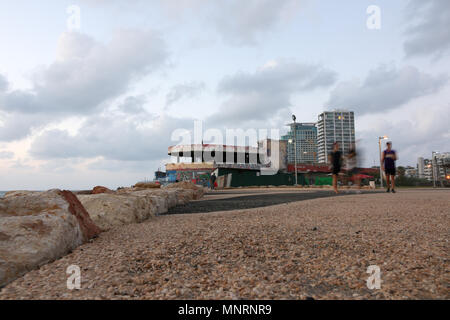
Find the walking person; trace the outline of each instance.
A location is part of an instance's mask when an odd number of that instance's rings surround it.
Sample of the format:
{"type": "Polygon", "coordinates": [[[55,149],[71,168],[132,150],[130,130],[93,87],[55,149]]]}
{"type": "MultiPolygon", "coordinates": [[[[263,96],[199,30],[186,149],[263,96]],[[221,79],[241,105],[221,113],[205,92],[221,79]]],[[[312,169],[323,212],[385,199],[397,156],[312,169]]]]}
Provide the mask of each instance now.
{"type": "Polygon", "coordinates": [[[211,189],[214,190],[215,188],[215,184],[216,178],[215,173],[212,173],[210,177],[211,185],[211,189]]]}
{"type": "Polygon", "coordinates": [[[392,142],[387,142],[386,145],[387,149],[383,151],[382,158],[382,169],[385,173],[386,177],[387,191],[385,192],[390,192],[395,193],[395,183],[396,167],[395,162],[397,159],[397,155],[396,151],[392,149],[392,142]]]}
{"type": "Polygon", "coordinates": [[[356,193],[361,193],[360,189],[361,189],[360,177],[359,174],[357,156],[356,148],[355,143],[353,143],[351,148],[348,152],[347,157],[347,171],[349,175],[352,179],[354,184],[356,184],[358,189],[356,193]]]}
{"type": "Polygon", "coordinates": [[[341,170],[342,158],[342,153],[339,149],[339,144],[338,142],[334,142],[333,146],[333,150],[330,154],[329,157],[329,161],[331,164],[332,168],[332,176],[333,180],[332,182],[334,191],[337,195],[339,193],[337,188],[338,176],[341,170]]]}

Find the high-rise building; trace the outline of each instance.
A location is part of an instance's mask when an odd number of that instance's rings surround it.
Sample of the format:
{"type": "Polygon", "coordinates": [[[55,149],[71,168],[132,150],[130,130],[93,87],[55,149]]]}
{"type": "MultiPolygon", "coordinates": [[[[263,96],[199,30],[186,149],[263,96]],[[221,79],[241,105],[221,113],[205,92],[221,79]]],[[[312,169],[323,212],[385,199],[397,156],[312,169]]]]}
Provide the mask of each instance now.
{"type": "Polygon", "coordinates": [[[440,185],[440,186],[444,187],[444,182],[448,180],[450,181],[450,152],[432,152],[432,157],[431,161],[432,167],[432,175],[433,185],[436,186],[440,185]]]}
{"type": "Polygon", "coordinates": [[[425,179],[429,180],[427,181],[432,181],[433,177],[432,161],[428,159],[424,159],[423,157],[419,157],[418,159],[417,168],[418,178],[425,179]]]}
{"type": "Polygon", "coordinates": [[[425,159],[419,156],[417,165],[418,177],[423,179],[427,179],[429,181],[433,181],[435,176],[436,181],[445,180],[447,176],[447,172],[450,172],[447,168],[449,167],[450,163],[450,153],[440,153],[438,154],[433,152],[432,159],[425,159]]]}
{"type": "Polygon", "coordinates": [[[424,165],[423,178],[427,179],[427,180],[431,181],[433,180],[433,176],[432,161],[428,159],[424,159],[424,165]]]}
{"type": "Polygon", "coordinates": [[[318,163],[317,138],[317,126],[313,123],[290,123],[290,131],[285,135],[281,137],[281,141],[282,140],[288,141],[287,146],[287,157],[288,163],[295,163],[295,146],[296,144],[297,163],[318,163]]]}
{"type": "Polygon", "coordinates": [[[317,129],[318,159],[320,163],[328,163],[328,155],[333,149],[333,143],[337,141],[340,145],[340,150],[347,153],[355,142],[354,112],[348,111],[334,110],[336,111],[327,111],[320,114],[318,118],[317,129]]]}

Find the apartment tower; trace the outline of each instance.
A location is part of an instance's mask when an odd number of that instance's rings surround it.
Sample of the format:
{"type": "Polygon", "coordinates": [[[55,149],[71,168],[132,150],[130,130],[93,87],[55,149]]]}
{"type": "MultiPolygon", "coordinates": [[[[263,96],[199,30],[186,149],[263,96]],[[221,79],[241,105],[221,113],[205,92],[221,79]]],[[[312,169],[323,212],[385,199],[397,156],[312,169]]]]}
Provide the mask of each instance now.
{"type": "Polygon", "coordinates": [[[318,118],[317,129],[318,159],[319,163],[328,163],[328,154],[332,152],[334,142],[338,142],[340,145],[340,150],[344,152],[344,154],[348,152],[355,140],[354,112],[350,111],[337,110],[333,111],[327,111],[320,114],[318,118]]]}

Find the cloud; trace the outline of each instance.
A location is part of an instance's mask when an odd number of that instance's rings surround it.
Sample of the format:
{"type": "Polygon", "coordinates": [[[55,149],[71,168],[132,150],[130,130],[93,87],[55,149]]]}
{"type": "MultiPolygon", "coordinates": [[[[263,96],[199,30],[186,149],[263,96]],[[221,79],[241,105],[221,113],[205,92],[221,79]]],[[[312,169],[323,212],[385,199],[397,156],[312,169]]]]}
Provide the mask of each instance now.
{"type": "MultiPolygon", "coordinates": [[[[29,90],[17,90],[0,95],[0,111],[15,117],[21,117],[28,114],[46,115],[50,118],[61,117],[69,115],[87,115],[99,112],[113,99],[126,92],[130,85],[139,79],[164,65],[168,55],[164,41],[151,31],[122,30],[115,33],[110,42],[106,44],[98,43],[86,35],[72,32],[64,33],[59,40],[58,47],[58,58],[50,65],[37,72],[33,78],[33,88],[29,90]]],[[[30,132],[25,131],[16,137],[6,128],[0,128],[4,133],[0,138],[2,140],[21,138],[30,132]]],[[[29,129],[37,124],[28,121],[29,129]]]]}
{"type": "Polygon", "coordinates": [[[231,76],[226,77],[219,83],[218,92],[228,97],[228,100],[224,102],[219,111],[210,117],[207,122],[235,125],[257,120],[264,122],[287,112],[290,106],[290,100],[293,95],[310,91],[321,88],[326,88],[335,83],[337,76],[335,72],[319,65],[309,64],[302,64],[291,61],[272,61],[253,73],[247,73],[241,72],[231,76]]]}
{"type": "Polygon", "coordinates": [[[167,107],[184,98],[192,98],[200,94],[205,88],[205,84],[202,82],[188,82],[190,83],[178,84],[172,87],[169,92],[166,96],[166,107],[167,107]]]}
{"type": "Polygon", "coordinates": [[[155,9],[159,6],[162,10],[161,12],[178,24],[183,17],[187,15],[192,21],[191,13],[196,21],[201,21],[207,29],[213,28],[227,44],[235,46],[243,46],[254,45],[262,41],[266,35],[280,24],[291,20],[296,16],[305,0],[248,0],[244,1],[238,0],[214,1],[204,0],[177,0],[151,1],[135,0],[131,3],[115,0],[83,0],[81,1],[88,4],[116,6],[143,9],[138,4],[147,6],[156,4],[155,9]]]}
{"type": "Polygon", "coordinates": [[[438,57],[441,56],[450,49],[450,30],[449,26],[450,16],[450,1],[446,0],[435,0],[431,1],[415,0],[411,0],[408,5],[407,10],[407,18],[409,23],[406,32],[406,40],[404,43],[404,49],[407,56],[434,55],[438,57]]]}
{"type": "Polygon", "coordinates": [[[375,69],[371,70],[363,82],[358,80],[343,82],[339,83],[331,93],[326,106],[332,109],[349,109],[358,112],[359,114],[374,113],[378,113],[397,108],[415,98],[426,95],[436,93],[447,81],[448,77],[443,75],[437,76],[433,76],[419,71],[416,67],[408,66],[399,69],[383,65],[375,69]]]}
{"type": "Polygon", "coordinates": [[[57,119],[53,115],[49,114],[48,115],[42,114],[28,114],[8,113],[0,112],[0,141],[11,141],[18,140],[22,139],[26,137],[35,130],[42,129],[47,123],[57,119]]]}
{"type": "Polygon", "coordinates": [[[0,75],[0,93],[6,91],[8,88],[9,84],[7,79],[1,74],[0,75]]]}
{"type": "Polygon", "coordinates": [[[213,16],[213,20],[216,28],[226,42],[235,45],[252,45],[258,43],[262,38],[282,21],[286,21],[293,17],[299,10],[300,6],[303,2],[299,0],[247,0],[245,1],[235,0],[224,1],[218,7],[213,16]]]}
{"type": "Polygon", "coordinates": [[[425,108],[420,104],[413,106],[409,105],[385,115],[372,115],[357,120],[357,139],[362,139],[359,145],[365,152],[365,166],[379,165],[378,158],[377,138],[381,135],[387,135],[393,143],[393,148],[399,153],[399,164],[404,165],[410,165],[414,166],[418,157],[431,157],[431,151],[449,151],[448,137],[450,136],[450,128],[448,124],[450,121],[450,115],[447,110],[450,108],[450,104],[442,105],[436,105],[432,103],[425,108]]]}
{"type": "Polygon", "coordinates": [[[136,115],[140,115],[146,113],[144,106],[147,101],[147,99],[145,95],[141,95],[139,96],[127,96],[121,104],[119,105],[118,110],[126,114],[136,115]]]}
{"type": "Polygon", "coordinates": [[[0,159],[10,159],[14,158],[14,154],[13,152],[5,151],[0,151],[0,159]]]}
{"type": "Polygon", "coordinates": [[[86,121],[81,127],[76,135],[70,135],[67,130],[48,130],[37,136],[30,149],[30,155],[37,159],[66,159],[83,158],[87,159],[101,157],[107,160],[132,161],[146,161],[163,159],[167,154],[167,147],[177,143],[170,140],[173,131],[179,128],[184,128],[188,129],[194,125],[190,119],[178,119],[166,115],[156,116],[147,113],[136,116],[125,115],[112,112],[97,116],[86,121]]]}

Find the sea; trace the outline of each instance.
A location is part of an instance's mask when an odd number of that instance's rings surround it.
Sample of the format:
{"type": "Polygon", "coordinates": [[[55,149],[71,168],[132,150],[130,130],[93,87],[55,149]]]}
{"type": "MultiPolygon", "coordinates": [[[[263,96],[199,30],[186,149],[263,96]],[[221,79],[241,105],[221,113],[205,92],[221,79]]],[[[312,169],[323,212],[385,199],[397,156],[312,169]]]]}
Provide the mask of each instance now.
{"type": "Polygon", "coordinates": [[[1,198],[5,195],[6,191],[0,191],[0,198],[1,198]]]}

